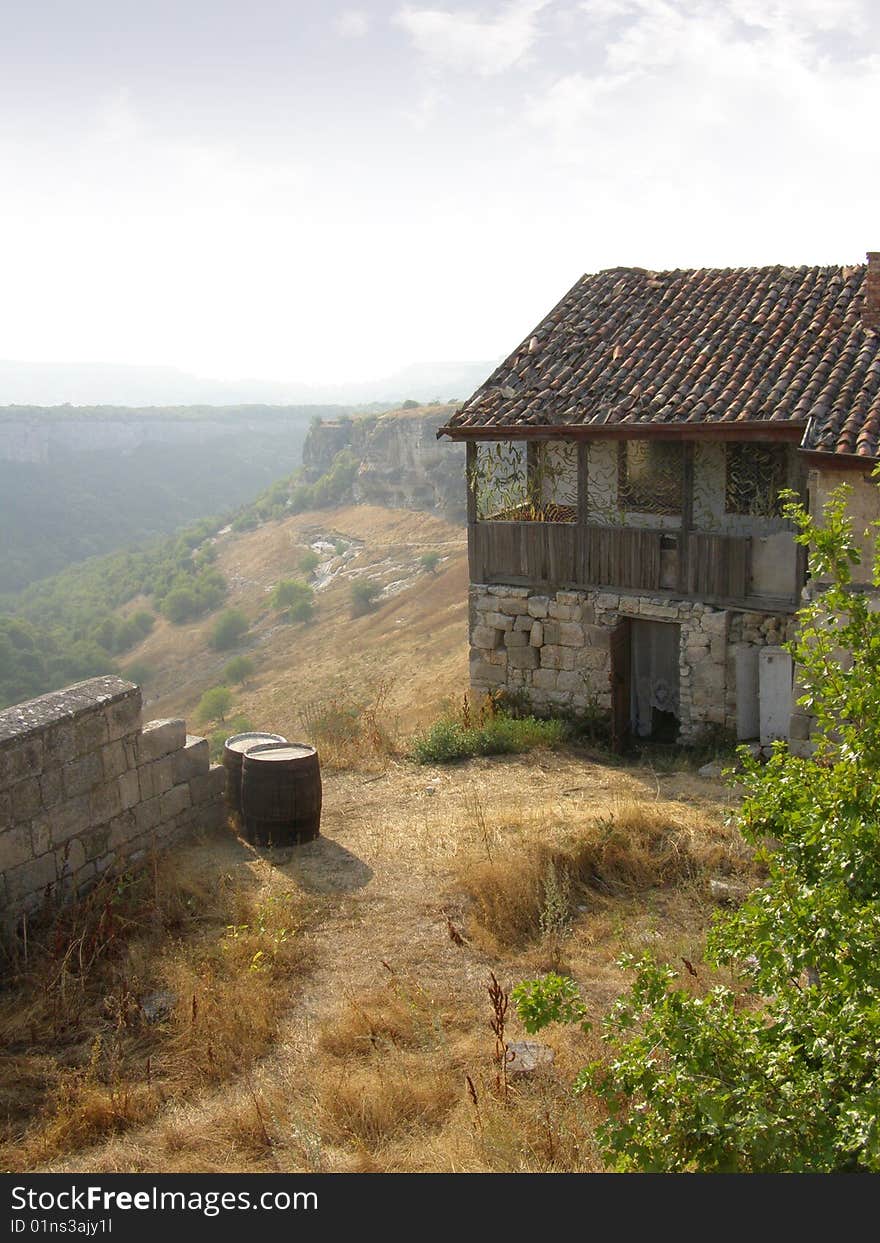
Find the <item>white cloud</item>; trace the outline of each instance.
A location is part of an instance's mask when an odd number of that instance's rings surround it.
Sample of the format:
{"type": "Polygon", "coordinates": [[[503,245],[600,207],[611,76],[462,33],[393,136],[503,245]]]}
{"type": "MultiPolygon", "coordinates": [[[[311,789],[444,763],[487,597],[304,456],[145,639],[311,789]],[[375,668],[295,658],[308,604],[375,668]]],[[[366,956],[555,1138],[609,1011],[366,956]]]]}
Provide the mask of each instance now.
{"type": "MultiPolygon", "coordinates": [[[[824,140],[855,155],[867,170],[880,103],[879,59],[863,54],[836,62],[819,36],[833,30],[848,34],[870,21],[866,0],[769,0],[697,0],[686,5],[675,0],[626,0],[614,8],[618,20],[612,32],[601,30],[601,61],[593,74],[580,71],[560,75],[526,101],[526,119],[549,137],[559,159],[626,179],[633,172],[640,179],[648,169],[698,180],[703,172],[727,169],[737,185],[771,172],[771,188],[806,171],[804,165],[824,140]]],[[[584,4],[588,35],[600,36],[590,20],[595,2],[584,4]]],[[[610,0],[600,0],[598,7],[604,22],[610,0]]],[[[816,190],[826,180],[816,168],[816,190]]]]}
{"type": "Polygon", "coordinates": [[[434,67],[462,72],[474,72],[485,77],[501,74],[524,62],[528,57],[538,37],[538,14],[547,7],[549,0],[508,0],[497,14],[490,16],[473,9],[451,10],[403,8],[393,20],[409,34],[417,51],[434,67]]]}
{"type": "Polygon", "coordinates": [[[370,26],[370,19],[362,9],[347,9],[340,13],[334,21],[334,26],[338,34],[346,38],[362,38],[368,33],[370,26]]]}

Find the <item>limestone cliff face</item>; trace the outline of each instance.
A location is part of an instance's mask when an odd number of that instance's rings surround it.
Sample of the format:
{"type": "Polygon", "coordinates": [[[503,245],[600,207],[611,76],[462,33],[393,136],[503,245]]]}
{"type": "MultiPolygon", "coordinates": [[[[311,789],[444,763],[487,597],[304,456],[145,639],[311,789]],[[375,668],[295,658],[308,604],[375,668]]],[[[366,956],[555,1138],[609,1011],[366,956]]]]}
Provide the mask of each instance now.
{"type": "Polygon", "coordinates": [[[436,438],[437,429],[448,421],[455,407],[448,405],[434,405],[334,423],[324,423],[311,428],[302,451],[307,481],[313,482],[329,470],[335,454],[348,448],[361,463],[352,488],[351,499],[356,503],[436,511],[451,521],[464,521],[466,514],[465,468],[464,444],[436,438]]]}

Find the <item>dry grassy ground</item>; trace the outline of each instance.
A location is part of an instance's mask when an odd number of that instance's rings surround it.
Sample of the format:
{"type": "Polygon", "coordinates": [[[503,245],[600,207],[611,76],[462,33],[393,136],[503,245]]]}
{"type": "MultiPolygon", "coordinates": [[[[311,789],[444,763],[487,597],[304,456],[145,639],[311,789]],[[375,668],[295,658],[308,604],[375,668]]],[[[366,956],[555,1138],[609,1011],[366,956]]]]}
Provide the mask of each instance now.
{"type": "MultiPolygon", "coordinates": [[[[191,905],[194,919],[180,924],[144,913],[109,957],[110,973],[83,983],[69,962],[68,991],[82,991],[79,1038],[59,1036],[46,1012],[28,1039],[34,1005],[52,1008],[35,988],[27,1009],[8,1000],[0,1018],[18,1068],[7,1109],[4,1167],[110,1171],[315,1170],[591,1170],[599,1167],[591,1141],[592,1107],[570,1095],[576,1069],[600,1051],[597,1039],[560,1027],[543,1036],[556,1055],[552,1067],[529,1079],[513,1079],[506,1103],[499,1089],[486,986],[493,970],[505,989],[529,974],[557,968],[577,979],[593,1018],[599,1018],[626,982],[614,962],[622,951],[648,948],[674,962],[686,957],[702,973],[700,946],[711,908],[706,891],[708,876],[751,872],[743,845],[723,822],[726,795],[688,772],[658,773],[647,767],[613,767],[581,755],[543,752],[432,770],[393,760],[383,774],[352,771],[328,775],[322,839],[293,851],[258,854],[231,833],[177,852],[157,884],[157,907],[191,905]],[[169,1015],[147,1026],[135,1003],[144,988],[169,990],[175,998],[169,1015]],[[33,1085],[55,1078],[49,1094],[33,1085]]],[[[524,1035],[510,1011],[507,1039],[524,1035]]]]}
{"type": "MultiPolygon", "coordinates": [[[[493,971],[503,988],[550,968],[573,975],[596,1021],[626,984],[615,960],[624,951],[649,949],[675,964],[686,957],[706,984],[700,949],[711,911],[708,878],[728,874],[755,879],[748,853],[725,819],[735,796],[674,758],[657,768],[569,750],[421,768],[402,757],[406,735],[466,689],[466,557],[462,532],[427,514],[354,508],[305,515],[218,542],[219,564],[233,585],[231,604],[248,612],[256,674],[234,703],[256,726],[318,741],[324,774],[322,838],[290,852],[257,852],[229,831],[172,852],[138,879],[97,890],[88,905],[17,947],[15,986],[0,997],[0,1168],[113,1171],[526,1171],[599,1169],[592,1138],[595,1108],[570,1092],[575,1073],[602,1049],[596,1036],[557,1026],[541,1036],[555,1053],[552,1065],[530,1077],[500,1078],[487,989],[493,971]],[[343,538],[351,553],[317,597],[317,621],[285,626],[267,606],[268,592],[317,538],[343,538]],[[394,593],[365,617],[350,616],[351,582],[371,575],[394,593]],[[417,558],[434,549],[444,556],[437,575],[421,573],[417,558]]],[[[145,715],[187,715],[230,656],[209,650],[209,621],[181,628],[160,623],[135,655],[160,670],[145,715]]],[[[505,1039],[524,1037],[510,1008],[505,1039]]]]}

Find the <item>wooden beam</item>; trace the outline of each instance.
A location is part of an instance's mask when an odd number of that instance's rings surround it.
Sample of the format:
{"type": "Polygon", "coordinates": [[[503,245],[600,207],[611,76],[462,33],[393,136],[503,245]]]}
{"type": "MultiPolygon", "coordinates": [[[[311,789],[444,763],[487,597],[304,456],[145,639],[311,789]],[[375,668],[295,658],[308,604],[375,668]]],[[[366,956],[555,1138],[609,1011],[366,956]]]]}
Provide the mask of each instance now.
{"type": "Polygon", "coordinates": [[[541,442],[535,439],[530,439],[526,444],[526,472],[525,491],[526,503],[530,506],[533,515],[537,513],[541,505],[541,442]]]}
{"type": "Polygon", "coordinates": [[[476,476],[478,449],[476,442],[469,440],[466,447],[467,509],[467,519],[469,523],[476,522],[477,514],[476,476]]]}
{"type": "Polygon", "coordinates": [[[694,463],[694,443],[686,441],[683,448],[681,522],[678,540],[679,572],[679,591],[688,591],[690,533],[693,523],[694,463]]]}
{"type": "Polygon", "coordinates": [[[811,451],[800,449],[799,456],[809,467],[830,470],[861,470],[868,476],[877,465],[879,458],[852,454],[811,451]]]}
{"type": "Polygon", "coordinates": [[[589,465],[589,453],[588,442],[582,440],[578,442],[577,449],[578,508],[578,521],[581,526],[585,526],[588,520],[589,508],[589,491],[588,487],[589,465]]]}
{"type": "Polygon", "coordinates": [[[477,523],[476,471],[477,467],[478,447],[475,441],[468,441],[466,448],[466,488],[469,576],[471,582],[482,582],[483,567],[480,563],[477,523]]]}
{"type": "MultiPolygon", "coordinates": [[[[714,440],[773,441],[800,442],[806,425],[802,422],[736,421],[696,423],[632,423],[529,426],[513,425],[442,427],[437,431],[437,438],[445,435],[454,440],[488,440],[492,441],[565,439],[578,441],[604,439],[714,440]]],[[[823,461],[835,461],[848,455],[820,454],[823,461]]],[[[865,458],[865,466],[873,466],[876,460],[865,458]]]]}

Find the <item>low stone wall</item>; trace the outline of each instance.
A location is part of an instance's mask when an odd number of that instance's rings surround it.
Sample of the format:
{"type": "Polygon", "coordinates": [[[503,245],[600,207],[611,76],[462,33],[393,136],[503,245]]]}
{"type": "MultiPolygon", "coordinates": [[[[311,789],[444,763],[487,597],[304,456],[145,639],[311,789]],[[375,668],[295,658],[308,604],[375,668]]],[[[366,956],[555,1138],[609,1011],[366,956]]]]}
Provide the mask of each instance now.
{"type": "Polygon", "coordinates": [[[691,601],[598,590],[559,591],[549,596],[524,587],[472,585],[470,598],[471,684],[479,692],[502,689],[523,693],[536,708],[611,711],[610,642],[612,629],[624,618],[677,623],[681,628],[679,674],[680,740],[695,741],[708,725],[737,730],[736,652],[738,646],[775,646],[788,639],[794,620],[778,614],[740,613],[691,601]]]}
{"type": "Polygon", "coordinates": [[[162,845],[196,827],[215,828],[225,822],[223,767],[211,765],[207,740],[187,735],[183,720],[162,720],[142,725],[140,688],[113,676],[92,679],[0,712],[0,923],[9,928],[23,913],[82,894],[108,869],[136,864],[153,845],[162,845]]]}

